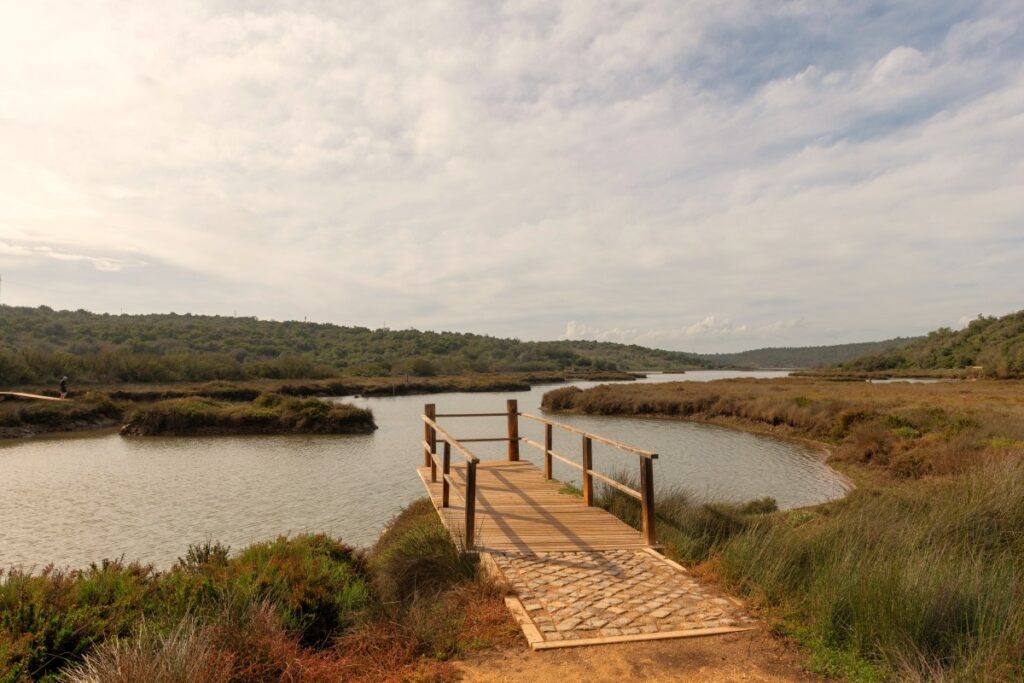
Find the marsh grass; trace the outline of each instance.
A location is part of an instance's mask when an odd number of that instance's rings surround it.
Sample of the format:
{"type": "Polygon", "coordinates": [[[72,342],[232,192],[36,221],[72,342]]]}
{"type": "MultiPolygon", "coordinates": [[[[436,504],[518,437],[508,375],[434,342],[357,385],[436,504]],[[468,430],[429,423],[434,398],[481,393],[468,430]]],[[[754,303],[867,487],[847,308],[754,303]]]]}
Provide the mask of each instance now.
{"type": "Polygon", "coordinates": [[[766,519],[721,548],[721,566],[730,583],[791,612],[825,643],[878,663],[904,677],[925,680],[1019,680],[1024,674],[1024,621],[1020,614],[1024,551],[1020,531],[1024,522],[1024,463],[1007,459],[988,464],[960,480],[918,482],[881,493],[856,492],[821,516],[797,525],[766,519]]]}
{"type": "MultiPolygon", "coordinates": [[[[855,491],[846,499],[812,511],[775,512],[767,500],[745,505],[694,504],[684,492],[671,491],[658,497],[657,532],[670,557],[691,565],[703,562],[738,592],[771,609],[784,620],[783,629],[810,647],[812,664],[822,673],[866,681],[886,679],[932,681],[1020,680],[1024,675],[1024,617],[1020,614],[1024,578],[1024,461],[1001,459],[986,464],[963,478],[913,482],[879,491],[855,491]]],[[[640,509],[635,500],[609,488],[602,488],[597,503],[637,527],[640,509]]]]}
{"type": "Polygon", "coordinates": [[[142,436],[162,435],[260,434],[276,434],[299,433],[332,434],[368,433],[376,429],[371,411],[348,404],[325,402],[314,398],[302,399],[272,394],[262,394],[249,404],[226,402],[205,398],[190,398],[172,399],[138,407],[129,414],[122,428],[122,434],[142,436]]]}
{"type": "Polygon", "coordinates": [[[167,632],[154,632],[142,622],[132,638],[111,640],[102,644],[86,656],[82,663],[74,665],[64,672],[64,680],[68,683],[137,683],[141,681],[164,683],[193,683],[200,680],[206,683],[226,683],[231,680],[231,661],[222,655],[194,621],[186,619],[167,632]]]}
{"type": "Polygon", "coordinates": [[[727,423],[783,435],[809,438],[833,445],[833,458],[874,467],[900,479],[963,473],[991,455],[1019,449],[1024,439],[1024,395],[1020,383],[991,381],[920,385],[841,383],[810,379],[789,378],[782,380],[727,380],[707,383],[687,382],[604,385],[585,390],[570,386],[548,392],[543,399],[544,410],[606,415],[651,415],[727,423]]]}
{"type": "MultiPolygon", "coordinates": [[[[688,563],[701,562],[730,539],[747,529],[755,516],[774,512],[778,509],[774,498],[765,498],[741,504],[698,502],[685,488],[669,486],[658,490],[655,499],[655,521],[658,540],[676,560],[688,563]]],[[[636,499],[606,485],[598,485],[595,491],[596,504],[611,512],[635,528],[641,528],[641,505],[636,499]]],[[[631,488],[638,489],[638,483],[633,475],[621,471],[614,473],[613,478],[631,488]]]]}
{"type": "Polygon", "coordinates": [[[374,589],[381,599],[390,604],[408,605],[422,598],[432,598],[453,585],[472,579],[477,574],[479,558],[476,554],[464,552],[457,547],[440,521],[429,500],[424,499],[410,505],[395,518],[370,551],[368,557],[368,565],[373,576],[374,589]]]}

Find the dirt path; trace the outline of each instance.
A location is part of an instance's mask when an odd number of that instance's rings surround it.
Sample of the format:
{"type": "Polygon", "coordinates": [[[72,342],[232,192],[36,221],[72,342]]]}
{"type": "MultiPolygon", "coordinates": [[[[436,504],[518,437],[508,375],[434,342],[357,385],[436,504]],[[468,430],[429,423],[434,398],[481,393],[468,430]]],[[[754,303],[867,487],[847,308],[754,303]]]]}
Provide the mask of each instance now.
{"type": "Polygon", "coordinates": [[[773,637],[763,629],[719,636],[559,649],[536,652],[527,649],[525,643],[519,648],[484,654],[455,664],[466,682],[485,681],[489,682],[556,681],[563,683],[582,680],[592,683],[630,681],[699,681],[703,683],[746,682],[767,683],[812,682],[825,680],[804,672],[800,666],[800,655],[793,647],[773,637]]]}

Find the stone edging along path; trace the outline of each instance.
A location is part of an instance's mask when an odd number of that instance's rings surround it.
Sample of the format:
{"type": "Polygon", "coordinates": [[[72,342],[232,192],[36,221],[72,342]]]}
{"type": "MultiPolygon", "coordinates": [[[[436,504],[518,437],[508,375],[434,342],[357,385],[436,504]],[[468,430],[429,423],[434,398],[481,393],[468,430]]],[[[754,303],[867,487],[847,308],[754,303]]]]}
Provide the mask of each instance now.
{"type": "Polygon", "coordinates": [[[757,621],[745,612],[740,601],[702,584],[685,569],[651,549],[601,551],[551,552],[533,554],[491,552],[482,556],[486,569],[506,580],[513,594],[506,598],[506,603],[522,629],[532,649],[536,650],[597,644],[712,635],[754,629],[757,621]]]}

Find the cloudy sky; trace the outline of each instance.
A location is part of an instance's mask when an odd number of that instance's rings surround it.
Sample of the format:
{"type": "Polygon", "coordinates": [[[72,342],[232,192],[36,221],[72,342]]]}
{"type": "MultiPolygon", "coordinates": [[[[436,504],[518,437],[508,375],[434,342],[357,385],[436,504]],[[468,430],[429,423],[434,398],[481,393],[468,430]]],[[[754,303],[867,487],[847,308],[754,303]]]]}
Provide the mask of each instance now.
{"type": "Polygon", "coordinates": [[[115,312],[192,312],[481,332],[526,339],[593,338],[699,351],[881,339],[1024,307],[1024,2],[757,0],[397,3],[146,0],[67,2],[0,3],[0,302],[115,312]]]}

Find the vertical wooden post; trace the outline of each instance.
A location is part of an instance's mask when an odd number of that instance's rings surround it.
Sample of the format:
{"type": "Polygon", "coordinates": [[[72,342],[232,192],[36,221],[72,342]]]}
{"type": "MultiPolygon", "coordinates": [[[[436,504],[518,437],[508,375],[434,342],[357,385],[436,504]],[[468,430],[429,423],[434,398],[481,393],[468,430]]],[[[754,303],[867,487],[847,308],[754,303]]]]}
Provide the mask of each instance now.
{"type": "Polygon", "coordinates": [[[465,512],[466,532],[465,545],[467,550],[472,550],[474,546],[475,524],[476,473],[477,464],[474,460],[467,463],[467,472],[465,506],[465,512]]]}
{"type": "MultiPolygon", "coordinates": [[[[436,433],[432,426],[424,422],[424,440],[431,448],[424,448],[424,466],[429,466],[432,461],[431,454],[436,451],[436,433]]],[[[436,416],[436,404],[425,404],[424,411],[424,415],[431,420],[435,420],[436,416]]]]}
{"type": "Polygon", "coordinates": [[[642,514],[642,529],[645,543],[652,546],[656,544],[653,474],[653,459],[649,457],[640,457],[640,474],[642,514]]]}
{"type": "Polygon", "coordinates": [[[550,480],[553,478],[552,467],[552,457],[551,452],[553,445],[553,426],[545,422],[544,460],[544,476],[546,480],[550,480]]]}
{"type": "Polygon", "coordinates": [[[518,408],[516,399],[508,399],[507,403],[508,439],[508,457],[509,461],[518,461],[520,453],[519,448],[518,408]]]}
{"type": "Polygon", "coordinates": [[[449,442],[445,439],[443,449],[442,484],[442,508],[448,508],[450,495],[448,478],[450,470],[450,463],[451,447],[449,442]]]}
{"type": "Polygon", "coordinates": [[[582,438],[582,454],[583,496],[585,505],[589,506],[593,506],[593,479],[591,474],[592,464],[592,440],[585,434],[582,438]]]}

